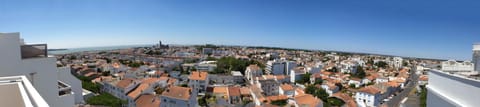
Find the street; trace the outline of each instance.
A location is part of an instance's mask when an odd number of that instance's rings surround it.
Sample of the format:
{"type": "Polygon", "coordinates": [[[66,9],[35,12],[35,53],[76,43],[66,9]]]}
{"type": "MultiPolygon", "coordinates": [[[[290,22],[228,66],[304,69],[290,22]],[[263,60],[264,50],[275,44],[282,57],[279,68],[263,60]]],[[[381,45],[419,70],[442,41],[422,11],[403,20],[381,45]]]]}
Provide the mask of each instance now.
{"type": "Polygon", "coordinates": [[[399,106],[401,101],[406,97],[407,97],[412,90],[417,85],[418,77],[415,72],[416,72],[416,67],[412,67],[412,69],[410,71],[410,75],[408,80],[409,80],[407,84],[406,84],[404,89],[399,93],[387,102],[385,103],[390,107],[397,107],[399,106]]]}

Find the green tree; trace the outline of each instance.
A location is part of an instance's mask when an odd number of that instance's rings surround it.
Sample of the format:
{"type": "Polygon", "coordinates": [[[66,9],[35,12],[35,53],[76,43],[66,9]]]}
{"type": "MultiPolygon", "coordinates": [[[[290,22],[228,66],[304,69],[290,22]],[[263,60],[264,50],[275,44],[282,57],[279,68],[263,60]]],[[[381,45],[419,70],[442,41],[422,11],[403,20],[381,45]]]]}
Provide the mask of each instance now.
{"type": "Polygon", "coordinates": [[[409,63],[407,61],[403,61],[402,66],[408,66],[409,63]]]}
{"type": "Polygon", "coordinates": [[[356,85],[354,84],[350,84],[349,87],[352,88],[356,88],[356,85]]]}
{"type": "Polygon", "coordinates": [[[362,79],[366,76],[366,74],[362,66],[357,66],[356,68],[356,72],[351,72],[351,76],[354,77],[356,77],[362,79]]]}
{"type": "Polygon", "coordinates": [[[424,87],[426,86],[419,86],[421,87],[420,98],[420,107],[426,107],[427,105],[427,92],[428,90],[424,87]]]}
{"type": "Polygon", "coordinates": [[[328,72],[332,72],[337,73],[338,71],[337,67],[332,67],[332,68],[327,70],[328,72]]]}
{"type": "Polygon", "coordinates": [[[314,94],[314,96],[315,96],[323,100],[324,102],[328,100],[327,99],[329,95],[323,88],[318,88],[314,94]]]}
{"type": "Polygon", "coordinates": [[[302,77],[298,80],[295,82],[302,84],[304,84],[310,82],[310,78],[311,74],[309,73],[305,73],[307,74],[302,75],[302,77]]]}
{"type": "Polygon", "coordinates": [[[206,100],[207,100],[206,96],[202,97],[198,99],[198,104],[203,107],[208,105],[206,100]]]}
{"type": "Polygon", "coordinates": [[[275,101],[271,101],[271,103],[272,105],[283,106],[287,104],[287,100],[277,100],[275,101]]]}
{"type": "Polygon", "coordinates": [[[314,85],[308,85],[305,89],[305,93],[310,94],[316,97],[321,99],[325,102],[326,102],[329,95],[324,89],[315,87],[314,85]]]}
{"type": "Polygon", "coordinates": [[[123,105],[123,104],[127,104],[127,102],[123,100],[119,99],[112,95],[108,93],[101,93],[100,95],[92,97],[86,100],[88,101],[85,101],[89,104],[94,105],[102,105],[112,107],[119,107],[123,105]]]}
{"type": "Polygon", "coordinates": [[[321,79],[317,79],[316,81],[315,79],[314,85],[321,84],[323,83],[323,80],[321,79]]]}
{"type": "Polygon", "coordinates": [[[380,62],[375,63],[375,66],[382,68],[385,68],[389,65],[387,63],[383,61],[378,61],[380,62]]]}
{"type": "Polygon", "coordinates": [[[213,57],[210,57],[210,56],[206,58],[206,61],[216,61],[217,59],[213,57]]]}
{"type": "Polygon", "coordinates": [[[328,103],[332,106],[338,106],[339,107],[345,104],[345,102],[344,101],[334,97],[330,97],[329,99],[328,97],[328,103]]]}
{"type": "Polygon", "coordinates": [[[101,88],[102,87],[98,84],[94,83],[91,82],[92,79],[88,77],[77,75],[75,75],[80,81],[81,79],[82,87],[83,88],[87,90],[91,91],[95,93],[99,93],[101,88]]]}
{"type": "Polygon", "coordinates": [[[244,75],[244,72],[249,63],[248,62],[250,61],[246,60],[243,60],[237,59],[233,57],[223,57],[217,60],[217,67],[214,73],[229,73],[231,71],[239,71],[243,73],[244,75]]]}
{"type": "Polygon", "coordinates": [[[186,84],[182,84],[179,86],[184,87],[188,87],[188,85],[186,84]]]}
{"type": "Polygon", "coordinates": [[[165,90],[165,89],[160,87],[156,87],[155,89],[155,93],[158,94],[162,94],[165,90]]]}

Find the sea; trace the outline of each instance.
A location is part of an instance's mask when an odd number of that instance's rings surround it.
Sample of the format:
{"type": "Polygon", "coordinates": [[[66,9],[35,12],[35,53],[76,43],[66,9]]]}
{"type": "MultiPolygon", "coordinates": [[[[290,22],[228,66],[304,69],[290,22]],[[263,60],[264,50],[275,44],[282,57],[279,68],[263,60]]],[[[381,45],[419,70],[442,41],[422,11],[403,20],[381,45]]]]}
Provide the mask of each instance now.
{"type": "Polygon", "coordinates": [[[110,50],[125,49],[137,47],[149,47],[154,45],[123,45],[121,46],[110,46],[94,47],[77,48],[66,48],[66,50],[62,50],[48,51],[48,54],[54,55],[63,54],[67,54],[79,52],[92,51],[106,51],[110,50]]]}

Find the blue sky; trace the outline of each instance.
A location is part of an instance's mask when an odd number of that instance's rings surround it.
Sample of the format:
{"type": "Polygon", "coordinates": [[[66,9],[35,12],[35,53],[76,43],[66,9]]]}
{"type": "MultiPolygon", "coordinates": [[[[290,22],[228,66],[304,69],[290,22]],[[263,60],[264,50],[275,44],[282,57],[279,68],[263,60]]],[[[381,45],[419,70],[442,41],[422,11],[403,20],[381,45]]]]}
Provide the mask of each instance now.
{"type": "Polygon", "coordinates": [[[271,46],[293,48],[332,50],[375,53],[406,56],[463,60],[471,58],[472,43],[480,41],[480,2],[475,0],[467,1],[433,0],[361,0],[335,0],[327,1],[307,0],[303,1],[295,0],[159,0],[20,0],[0,0],[0,32],[21,32],[21,36],[29,43],[48,43],[50,48],[66,48],[121,45],[142,44],[152,44],[160,40],[170,44],[207,44],[248,45],[271,46]]]}

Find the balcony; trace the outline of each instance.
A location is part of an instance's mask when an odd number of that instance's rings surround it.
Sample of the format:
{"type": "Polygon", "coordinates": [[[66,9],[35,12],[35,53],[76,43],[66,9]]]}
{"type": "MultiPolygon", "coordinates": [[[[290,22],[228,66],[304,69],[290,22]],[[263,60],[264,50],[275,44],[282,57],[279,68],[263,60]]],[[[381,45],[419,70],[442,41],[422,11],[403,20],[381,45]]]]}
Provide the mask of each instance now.
{"type": "Polygon", "coordinates": [[[59,96],[63,96],[72,94],[72,91],[71,86],[70,86],[67,84],[63,82],[59,81],[58,82],[58,91],[59,89],[58,93],[59,91],[59,96]]]}
{"type": "Polygon", "coordinates": [[[48,57],[48,55],[47,44],[33,44],[31,45],[22,45],[21,48],[21,55],[22,59],[35,58],[48,57]]]}
{"type": "Polygon", "coordinates": [[[0,77],[0,104],[2,104],[2,106],[11,107],[47,107],[49,106],[32,85],[28,79],[24,76],[9,76],[7,77],[0,77]]]}

